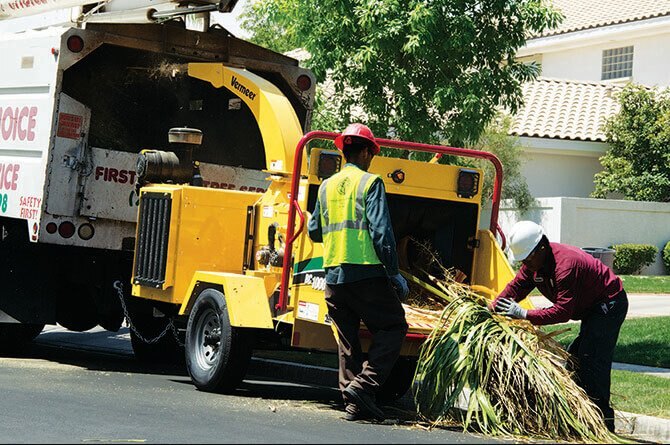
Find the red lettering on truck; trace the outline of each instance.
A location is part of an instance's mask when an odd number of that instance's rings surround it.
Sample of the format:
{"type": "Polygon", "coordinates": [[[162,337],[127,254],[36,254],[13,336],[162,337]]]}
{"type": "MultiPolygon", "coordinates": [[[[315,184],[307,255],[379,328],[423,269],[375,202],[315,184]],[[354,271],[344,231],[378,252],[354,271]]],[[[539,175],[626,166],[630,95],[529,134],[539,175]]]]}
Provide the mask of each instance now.
{"type": "Polygon", "coordinates": [[[101,180],[105,182],[112,182],[122,184],[131,183],[129,184],[134,184],[135,180],[136,172],[128,170],[120,170],[112,167],[96,166],[95,171],[95,180],[101,180]]]}
{"type": "Polygon", "coordinates": [[[35,129],[37,122],[38,107],[32,107],[24,106],[22,107],[0,107],[0,137],[5,141],[33,141],[35,138],[35,129]]]}
{"type": "MultiPolygon", "coordinates": [[[[6,7],[10,10],[20,10],[30,8],[32,7],[45,5],[50,2],[47,0],[15,0],[7,3],[6,7]]],[[[0,5],[0,10],[5,11],[5,6],[0,5]]]]}
{"type": "Polygon", "coordinates": [[[16,190],[19,176],[20,164],[6,164],[0,163],[0,190],[16,190]]]}

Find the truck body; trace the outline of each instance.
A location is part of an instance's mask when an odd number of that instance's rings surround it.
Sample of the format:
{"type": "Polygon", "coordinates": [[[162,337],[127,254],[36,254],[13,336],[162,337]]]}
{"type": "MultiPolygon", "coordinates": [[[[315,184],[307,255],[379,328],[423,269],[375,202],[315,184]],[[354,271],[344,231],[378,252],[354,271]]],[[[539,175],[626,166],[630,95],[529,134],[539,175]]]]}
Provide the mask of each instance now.
{"type": "MultiPolygon", "coordinates": [[[[287,109],[280,115],[285,128],[293,128],[268,157],[276,160],[268,165],[271,181],[268,189],[262,193],[205,189],[184,184],[154,183],[141,189],[137,239],[132,280],[134,296],[153,303],[162,312],[186,327],[185,337],[187,366],[193,382],[202,390],[224,391],[233,389],[243,376],[252,348],[277,347],[336,351],[336,336],[324,298],[325,286],[322,245],[311,241],[306,232],[306,222],[315,205],[320,184],[345,165],[340,151],[312,147],[308,155],[304,153],[308,142],[334,140],[335,133],[311,132],[300,138],[297,118],[287,109]]],[[[495,156],[487,152],[379,139],[380,146],[486,159],[494,163],[497,174],[491,220],[487,230],[478,230],[482,204],[483,171],[459,166],[379,156],[374,158],[369,171],[380,176],[384,182],[401,264],[412,264],[418,259],[407,241],[431,244],[444,267],[460,271],[464,283],[488,297],[496,296],[513,276],[513,272],[494,234],[498,232],[497,217],[503,168],[495,156]]],[[[410,383],[420,346],[434,326],[408,314],[409,329],[395,373],[384,393],[391,397],[401,395],[410,383]]],[[[189,67],[189,74],[221,87],[231,88],[229,83],[219,81],[228,68],[215,64],[197,64],[189,67]]],[[[253,96],[264,97],[262,78],[246,78],[245,85],[253,96]]],[[[361,335],[365,351],[369,344],[370,334],[362,324],[361,335]]]]}
{"type": "MultiPolygon", "coordinates": [[[[182,68],[193,62],[224,62],[235,70],[238,90],[246,73],[261,75],[285,98],[301,132],[308,129],[314,93],[314,78],[310,72],[299,67],[297,61],[236,38],[220,27],[209,27],[203,32],[187,30],[181,20],[142,24],[100,23],[92,21],[78,26],[48,28],[1,35],[0,48],[5,63],[0,73],[0,234],[2,285],[0,289],[0,341],[16,341],[11,332],[22,335],[21,324],[35,327],[57,322],[69,329],[83,331],[99,324],[110,331],[120,328],[124,314],[113,282],[130,282],[138,206],[136,159],[140,149],[166,149],[168,129],[176,126],[202,129],[207,135],[197,153],[204,187],[255,192],[267,190],[267,146],[253,110],[237,94],[183,73],[182,68]]],[[[32,2],[1,1],[0,15],[15,15],[17,7],[31,8],[32,2]]],[[[230,8],[235,2],[191,2],[197,7],[230,8]]],[[[110,6],[109,15],[124,12],[110,6]]],[[[39,3],[45,7],[58,2],[53,0],[39,3]]]]}

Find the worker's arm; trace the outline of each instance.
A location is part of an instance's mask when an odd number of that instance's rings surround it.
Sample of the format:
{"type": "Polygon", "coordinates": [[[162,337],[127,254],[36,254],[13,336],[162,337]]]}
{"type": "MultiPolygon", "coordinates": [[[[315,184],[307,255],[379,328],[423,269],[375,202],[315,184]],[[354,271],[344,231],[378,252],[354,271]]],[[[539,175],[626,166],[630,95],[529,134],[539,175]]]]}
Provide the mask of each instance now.
{"type": "Polygon", "coordinates": [[[314,210],[311,215],[308,222],[308,232],[310,239],[314,242],[318,243],[322,243],[323,239],[321,222],[320,207],[319,201],[317,198],[316,203],[314,210]]]}
{"type": "Polygon", "coordinates": [[[575,310],[576,304],[575,293],[578,289],[579,269],[574,267],[566,272],[563,276],[557,276],[557,295],[556,300],[551,307],[542,309],[528,310],[526,318],[535,325],[545,325],[561,323],[570,320],[575,310]]]}
{"type": "Polygon", "coordinates": [[[366,215],[368,222],[368,228],[377,256],[384,266],[389,277],[397,275],[399,272],[396,245],[383,182],[380,178],[375,180],[368,191],[366,199],[366,215]]]}
{"type": "Polygon", "coordinates": [[[522,301],[536,286],[533,277],[533,273],[528,270],[525,265],[522,265],[519,271],[513,279],[490,305],[491,308],[495,308],[500,299],[508,299],[516,301],[522,301]]]}

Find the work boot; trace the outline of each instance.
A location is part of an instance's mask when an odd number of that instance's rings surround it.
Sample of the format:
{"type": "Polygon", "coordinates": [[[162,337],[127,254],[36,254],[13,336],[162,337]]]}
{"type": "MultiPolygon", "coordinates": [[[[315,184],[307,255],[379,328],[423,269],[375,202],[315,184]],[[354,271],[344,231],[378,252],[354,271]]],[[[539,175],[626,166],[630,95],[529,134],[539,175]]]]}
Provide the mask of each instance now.
{"type": "Polygon", "coordinates": [[[381,422],[385,420],[385,415],[377,406],[373,398],[368,394],[361,390],[357,390],[350,385],[342,391],[349,400],[355,404],[359,411],[360,415],[368,417],[381,422]]]}
{"type": "Polygon", "coordinates": [[[345,414],[344,419],[348,421],[351,421],[364,420],[364,416],[362,415],[360,410],[356,405],[351,403],[347,403],[345,409],[345,414]]]}

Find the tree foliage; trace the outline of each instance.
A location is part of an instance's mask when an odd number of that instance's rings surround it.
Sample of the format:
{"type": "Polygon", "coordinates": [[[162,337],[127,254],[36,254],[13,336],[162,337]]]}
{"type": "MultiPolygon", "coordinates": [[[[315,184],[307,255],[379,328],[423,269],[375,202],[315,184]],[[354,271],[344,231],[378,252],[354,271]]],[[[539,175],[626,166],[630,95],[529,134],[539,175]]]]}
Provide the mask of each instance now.
{"type": "Polygon", "coordinates": [[[527,37],[557,25],[562,16],[542,0],[465,0],[443,1],[408,0],[263,0],[252,3],[245,12],[243,27],[253,35],[252,41],[280,51],[293,47],[302,47],[312,55],[307,64],[321,82],[328,76],[333,81],[334,97],[338,97],[337,124],[340,129],[354,119],[365,121],[377,135],[391,135],[404,139],[432,142],[448,140],[453,146],[476,140],[501,105],[514,113],[522,103],[521,83],[535,78],[540,70],[536,64],[525,64],[515,59],[517,50],[525,44],[527,37]],[[357,106],[362,112],[363,117],[355,116],[357,106]]]}
{"type": "MultiPolygon", "coordinates": [[[[522,214],[529,210],[534,201],[529,189],[525,178],[521,172],[521,148],[518,138],[509,136],[509,131],[511,124],[511,117],[500,114],[489,123],[476,143],[468,144],[468,148],[490,152],[496,155],[503,166],[503,184],[501,194],[502,199],[512,199],[516,207],[522,214]]],[[[477,160],[473,165],[484,170],[485,178],[483,188],[483,203],[491,200],[493,193],[493,180],[495,176],[494,166],[488,161],[484,160],[477,160]]]]}
{"type": "Polygon", "coordinates": [[[621,194],[625,199],[645,201],[657,201],[666,202],[670,201],[670,89],[660,92],[632,84],[625,87],[618,97],[621,107],[620,112],[607,122],[605,129],[609,148],[605,156],[600,159],[604,170],[594,176],[595,190],[591,196],[598,198],[605,198],[611,193],[621,194]]]}

